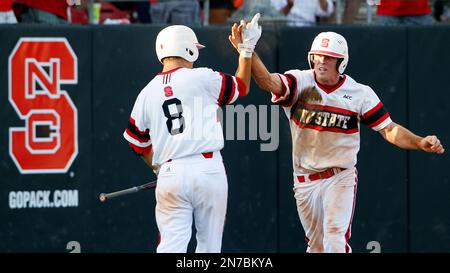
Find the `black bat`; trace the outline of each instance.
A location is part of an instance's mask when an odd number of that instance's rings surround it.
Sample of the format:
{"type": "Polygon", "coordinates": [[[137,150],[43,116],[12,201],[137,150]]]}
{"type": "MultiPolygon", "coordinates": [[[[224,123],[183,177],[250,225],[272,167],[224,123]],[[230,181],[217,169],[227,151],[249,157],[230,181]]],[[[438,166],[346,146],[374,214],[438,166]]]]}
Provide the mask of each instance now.
{"type": "Polygon", "coordinates": [[[156,180],[139,186],[137,186],[122,190],[109,193],[102,193],[98,196],[101,202],[105,202],[106,200],[129,194],[134,193],[152,188],[156,188],[157,182],[156,180]]]}

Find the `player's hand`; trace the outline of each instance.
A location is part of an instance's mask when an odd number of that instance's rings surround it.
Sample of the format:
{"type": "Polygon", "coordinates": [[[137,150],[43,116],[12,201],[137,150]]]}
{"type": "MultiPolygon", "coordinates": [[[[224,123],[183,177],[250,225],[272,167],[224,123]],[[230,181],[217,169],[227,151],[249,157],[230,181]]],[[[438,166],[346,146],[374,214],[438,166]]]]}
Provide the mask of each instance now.
{"type": "Polygon", "coordinates": [[[240,53],[241,57],[247,58],[251,58],[255,47],[258,41],[261,36],[262,32],[261,26],[259,26],[258,21],[261,16],[258,12],[248,24],[243,20],[241,20],[240,24],[236,29],[241,32],[241,36],[242,42],[238,44],[238,50],[240,53]]]}
{"type": "Polygon", "coordinates": [[[433,153],[441,154],[444,153],[445,150],[439,139],[435,136],[433,135],[431,136],[427,136],[422,139],[421,140],[419,143],[419,148],[426,152],[433,153]]]}
{"type": "Polygon", "coordinates": [[[229,40],[235,49],[239,52],[238,45],[239,44],[243,42],[242,37],[242,33],[243,29],[245,26],[245,21],[243,25],[242,21],[243,22],[242,20],[240,25],[237,25],[237,23],[234,23],[231,29],[231,35],[229,35],[229,40]]]}
{"type": "Polygon", "coordinates": [[[160,169],[160,165],[152,165],[152,170],[156,176],[158,176],[160,169]]]}
{"type": "Polygon", "coordinates": [[[257,43],[262,34],[262,29],[260,25],[259,26],[258,21],[260,17],[260,13],[256,13],[250,22],[246,24],[242,34],[243,43],[247,45],[256,46],[257,43]]]}

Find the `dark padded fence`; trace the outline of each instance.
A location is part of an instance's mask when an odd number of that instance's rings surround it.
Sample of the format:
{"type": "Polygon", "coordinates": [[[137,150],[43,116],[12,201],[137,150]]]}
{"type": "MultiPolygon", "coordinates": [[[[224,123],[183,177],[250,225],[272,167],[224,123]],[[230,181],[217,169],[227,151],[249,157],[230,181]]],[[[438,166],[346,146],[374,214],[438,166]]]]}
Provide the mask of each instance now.
{"type": "MultiPolygon", "coordinates": [[[[122,135],[137,94],[161,69],[154,50],[154,41],[161,26],[132,26],[51,27],[47,26],[0,26],[0,117],[4,124],[0,128],[0,212],[3,219],[0,223],[0,252],[67,252],[81,248],[81,252],[155,252],[158,236],[154,212],[155,201],[153,189],[102,204],[98,202],[98,194],[146,183],[156,178],[140,158],[132,153],[122,135]],[[20,38],[66,38],[77,58],[77,83],[61,84],[61,89],[66,90],[77,109],[78,154],[65,173],[21,174],[11,156],[9,132],[11,127],[25,127],[25,121],[20,119],[9,99],[10,73],[9,59],[20,38]],[[40,201],[50,201],[55,206],[17,207],[24,194],[35,194],[39,191],[48,197],[40,197],[40,201]],[[56,193],[68,193],[77,202],[56,207],[56,193]]],[[[446,145],[450,132],[446,123],[450,113],[446,102],[450,99],[448,70],[446,65],[450,60],[446,47],[450,43],[449,28],[320,27],[304,28],[265,29],[256,50],[270,71],[283,72],[292,68],[308,69],[307,52],[313,39],[320,31],[333,30],[342,33],[349,43],[350,61],[346,73],[359,82],[372,86],[395,121],[422,135],[436,133],[446,145]]],[[[236,114],[225,114],[223,123],[234,121],[233,132],[225,130],[228,139],[222,152],[229,181],[228,209],[223,241],[223,252],[304,252],[306,248],[303,231],[298,218],[292,188],[292,166],[290,130],[283,110],[271,106],[269,93],[261,91],[253,81],[250,94],[233,105],[246,109],[245,140],[238,138],[236,114]],[[268,125],[267,132],[280,132],[276,139],[260,131],[268,125]],[[264,115],[279,122],[262,125],[264,115]],[[249,124],[249,115],[258,116],[258,124],[249,124]],[[266,148],[278,143],[278,149],[266,148]],[[267,151],[261,151],[264,144],[267,151]]],[[[359,175],[356,206],[350,243],[354,252],[370,252],[374,244],[380,245],[382,252],[447,252],[449,248],[449,192],[448,157],[401,150],[385,142],[379,134],[362,126],[361,147],[357,168],[359,175]]],[[[228,41],[229,27],[196,28],[198,39],[205,45],[195,66],[207,66],[215,70],[233,74],[237,65],[237,54],[228,41]]],[[[190,251],[196,247],[191,240],[190,251]]]]}
{"type": "Polygon", "coordinates": [[[450,54],[446,53],[446,48],[450,43],[449,28],[420,28],[408,32],[408,75],[407,82],[409,91],[408,95],[409,111],[408,116],[411,129],[421,135],[436,134],[447,147],[446,155],[441,156],[421,153],[410,153],[408,160],[410,181],[409,185],[410,203],[409,210],[411,237],[410,245],[412,252],[450,252],[450,234],[448,230],[450,223],[448,210],[450,203],[448,196],[450,195],[450,182],[448,149],[450,141],[450,135],[448,121],[450,114],[450,108],[448,104],[450,79],[447,66],[450,61],[450,54]]]}

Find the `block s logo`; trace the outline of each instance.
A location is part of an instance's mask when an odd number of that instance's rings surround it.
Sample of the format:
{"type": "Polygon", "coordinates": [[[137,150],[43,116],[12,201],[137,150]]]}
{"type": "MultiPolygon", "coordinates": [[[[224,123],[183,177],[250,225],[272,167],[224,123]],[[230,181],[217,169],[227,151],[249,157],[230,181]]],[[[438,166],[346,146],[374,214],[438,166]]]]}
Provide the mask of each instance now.
{"type": "Polygon", "coordinates": [[[8,98],[19,118],[25,122],[25,127],[9,127],[9,153],[21,174],[42,173],[64,173],[68,170],[78,153],[77,118],[77,109],[66,91],[60,89],[62,84],[77,84],[77,58],[66,38],[21,38],[16,45],[9,57],[9,91],[8,98]]]}

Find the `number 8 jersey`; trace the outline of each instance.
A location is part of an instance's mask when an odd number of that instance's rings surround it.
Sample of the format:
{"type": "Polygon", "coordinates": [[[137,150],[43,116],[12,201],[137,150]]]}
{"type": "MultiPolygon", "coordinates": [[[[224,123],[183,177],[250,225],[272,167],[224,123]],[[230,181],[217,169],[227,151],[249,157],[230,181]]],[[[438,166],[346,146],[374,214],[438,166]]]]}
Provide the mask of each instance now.
{"type": "Polygon", "coordinates": [[[135,152],[140,155],[146,154],[153,149],[153,165],[160,165],[169,160],[202,153],[220,151],[224,146],[223,133],[218,114],[218,110],[220,106],[232,103],[237,99],[240,94],[245,94],[246,86],[239,78],[206,68],[177,68],[169,71],[160,73],[148,83],[138,96],[134,105],[128,125],[123,135],[135,152]]]}

